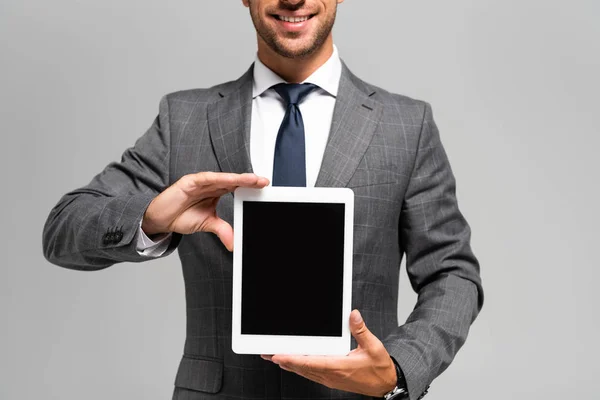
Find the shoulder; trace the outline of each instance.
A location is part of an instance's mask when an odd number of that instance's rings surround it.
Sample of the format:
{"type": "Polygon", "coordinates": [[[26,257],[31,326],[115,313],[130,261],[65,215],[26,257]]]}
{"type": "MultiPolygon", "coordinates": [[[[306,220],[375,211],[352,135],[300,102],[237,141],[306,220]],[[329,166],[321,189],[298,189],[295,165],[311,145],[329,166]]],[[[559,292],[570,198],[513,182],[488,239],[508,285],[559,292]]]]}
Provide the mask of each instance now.
{"type": "Polygon", "coordinates": [[[375,85],[364,82],[374,92],[373,96],[375,100],[382,104],[384,111],[404,115],[408,114],[414,117],[418,117],[422,119],[427,111],[431,106],[427,101],[409,96],[405,94],[395,93],[375,85]]]}
{"type": "Polygon", "coordinates": [[[190,106],[195,107],[209,104],[218,100],[228,94],[236,91],[240,89],[244,86],[252,83],[252,74],[253,64],[241,77],[236,79],[205,88],[198,88],[182,90],[169,93],[163,96],[163,101],[168,103],[169,107],[184,107],[189,108],[190,106]]]}
{"type": "Polygon", "coordinates": [[[185,104],[198,105],[210,103],[215,101],[221,97],[219,93],[234,83],[236,81],[232,81],[205,88],[195,88],[176,91],[164,95],[163,99],[167,101],[170,106],[184,105],[185,104]]]}
{"type": "Polygon", "coordinates": [[[409,95],[393,92],[379,86],[366,81],[358,77],[351,72],[346,67],[346,71],[348,78],[354,86],[367,95],[382,106],[384,113],[389,113],[404,116],[409,115],[414,118],[423,118],[428,109],[432,109],[430,105],[427,101],[409,96],[409,95]]]}

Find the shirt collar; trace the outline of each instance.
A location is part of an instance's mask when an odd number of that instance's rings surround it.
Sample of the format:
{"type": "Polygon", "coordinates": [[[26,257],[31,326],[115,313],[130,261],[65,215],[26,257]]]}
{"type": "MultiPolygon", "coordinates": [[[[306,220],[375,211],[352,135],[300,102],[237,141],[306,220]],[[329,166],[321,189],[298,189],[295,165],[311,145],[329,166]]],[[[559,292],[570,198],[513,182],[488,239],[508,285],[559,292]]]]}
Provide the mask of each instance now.
{"type": "MultiPolygon", "coordinates": [[[[335,97],[337,96],[342,69],[342,66],[337,47],[334,45],[333,53],[329,59],[302,83],[311,83],[316,85],[330,94],[335,97]]],[[[253,98],[262,95],[266,90],[279,83],[285,83],[285,81],[261,62],[256,55],[253,72],[253,98]]]]}

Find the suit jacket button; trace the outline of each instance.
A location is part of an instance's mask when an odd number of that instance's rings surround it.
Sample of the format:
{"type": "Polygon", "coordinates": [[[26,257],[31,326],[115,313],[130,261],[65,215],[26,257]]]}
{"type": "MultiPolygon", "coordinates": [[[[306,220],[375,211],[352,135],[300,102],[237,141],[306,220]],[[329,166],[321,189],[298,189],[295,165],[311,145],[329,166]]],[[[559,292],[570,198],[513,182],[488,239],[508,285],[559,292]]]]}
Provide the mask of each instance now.
{"type": "Polygon", "coordinates": [[[113,237],[112,233],[105,233],[103,236],[103,243],[106,245],[112,242],[113,241],[113,237]]]}

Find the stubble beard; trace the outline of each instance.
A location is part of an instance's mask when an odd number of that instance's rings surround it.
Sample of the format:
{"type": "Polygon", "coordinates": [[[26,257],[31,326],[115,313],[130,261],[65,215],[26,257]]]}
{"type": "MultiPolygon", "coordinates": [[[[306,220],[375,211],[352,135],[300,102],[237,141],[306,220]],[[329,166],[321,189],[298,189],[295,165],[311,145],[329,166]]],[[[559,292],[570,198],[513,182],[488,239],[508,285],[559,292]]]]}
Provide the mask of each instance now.
{"type": "Polygon", "coordinates": [[[278,37],[275,31],[266,26],[261,18],[254,13],[252,7],[250,7],[250,12],[253,23],[258,34],[262,39],[274,52],[283,57],[293,59],[302,59],[311,55],[321,48],[327,39],[332,30],[335,20],[337,12],[337,4],[333,14],[329,16],[317,29],[313,37],[308,39],[308,43],[300,47],[286,45],[286,40],[295,41],[302,33],[290,33],[287,37],[282,40],[278,37]]]}

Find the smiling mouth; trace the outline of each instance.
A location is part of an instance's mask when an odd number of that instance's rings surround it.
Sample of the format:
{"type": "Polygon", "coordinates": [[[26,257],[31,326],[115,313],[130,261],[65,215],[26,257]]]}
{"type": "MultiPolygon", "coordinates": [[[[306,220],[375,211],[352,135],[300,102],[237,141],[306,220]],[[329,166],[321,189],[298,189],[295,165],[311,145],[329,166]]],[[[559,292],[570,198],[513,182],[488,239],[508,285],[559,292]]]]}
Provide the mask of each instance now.
{"type": "Polygon", "coordinates": [[[300,17],[290,17],[278,15],[272,15],[276,20],[292,23],[301,23],[306,21],[314,17],[314,14],[312,15],[300,17]]]}

